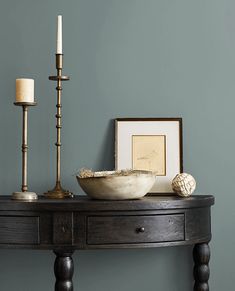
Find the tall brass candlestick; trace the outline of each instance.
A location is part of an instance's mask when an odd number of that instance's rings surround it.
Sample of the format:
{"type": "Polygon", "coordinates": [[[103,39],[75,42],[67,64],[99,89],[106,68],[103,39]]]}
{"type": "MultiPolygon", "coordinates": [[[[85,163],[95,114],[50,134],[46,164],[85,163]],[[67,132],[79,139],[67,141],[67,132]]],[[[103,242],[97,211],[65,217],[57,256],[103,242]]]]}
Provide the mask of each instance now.
{"type": "Polygon", "coordinates": [[[50,76],[48,80],[57,81],[57,88],[56,86],[57,94],[57,106],[56,104],[57,110],[56,116],[57,122],[56,126],[57,132],[57,140],[55,144],[56,146],[56,154],[57,152],[56,159],[56,184],[54,188],[46,193],[44,194],[48,198],[57,199],[61,199],[71,197],[73,197],[73,195],[70,191],[66,190],[63,189],[61,185],[61,127],[62,129],[61,120],[62,116],[61,114],[61,110],[62,104],[61,106],[62,86],[62,81],[68,81],[70,77],[66,76],[62,76],[63,60],[63,54],[56,54],[56,62],[57,76],[50,76]]]}
{"type": "Polygon", "coordinates": [[[28,148],[27,137],[28,111],[28,107],[31,106],[35,106],[37,102],[15,102],[14,104],[17,106],[22,106],[23,114],[23,122],[22,143],[22,186],[21,188],[22,192],[14,192],[12,195],[12,199],[19,200],[33,200],[37,199],[37,194],[33,192],[28,192],[27,175],[27,154],[28,148]]]}

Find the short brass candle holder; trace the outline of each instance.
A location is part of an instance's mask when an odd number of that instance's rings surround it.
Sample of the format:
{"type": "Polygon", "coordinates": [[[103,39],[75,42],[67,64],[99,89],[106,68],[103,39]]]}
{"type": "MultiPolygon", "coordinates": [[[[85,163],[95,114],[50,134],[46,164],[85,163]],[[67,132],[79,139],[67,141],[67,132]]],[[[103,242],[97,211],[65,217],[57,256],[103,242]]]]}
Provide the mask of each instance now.
{"type": "Polygon", "coordinates": [[[56,154],[57,152],[56,161],[56,183],[55,187],[51,190],[45,193],[44,193],[47,198],[56,199],[70,198],[74,196],[73,195],[70,191],[66,190],[63,189],[61,185],[61,130],[62,126],[61,121],[62,116],[61,114],[61,110],[62,104],[61,106],[62,88],[62,81],[68,81],[70,77],[66,76],[62,76],[63,61],[63,54],[56,54],[56,62],[57,76],[49,76],[49,80],[56,81],[57,83],[57,88],[56,86],[57,94],[57,102],[56,106],[57,110],[56,116],[57,122],[56,126],[57,132],[57,140],[55,144],[56,146],[56,154]]]}
{"type": "Polygon", "coordinates": [[[27,179],[27,155],[28,147],[27,140],[28,112],[28,107],[37,105],[36,104],[36,102],[15,102],[14,104],[17,106],[21,106],[23,111],[23,123],[22,144],[22,183],[21,192],[15,192],[13,193],[11,198],[15,200],[24,200],[29,201],[36,200],[37,198],[37,194],[33,192],[29,192],[28,190],[27,179]]]}

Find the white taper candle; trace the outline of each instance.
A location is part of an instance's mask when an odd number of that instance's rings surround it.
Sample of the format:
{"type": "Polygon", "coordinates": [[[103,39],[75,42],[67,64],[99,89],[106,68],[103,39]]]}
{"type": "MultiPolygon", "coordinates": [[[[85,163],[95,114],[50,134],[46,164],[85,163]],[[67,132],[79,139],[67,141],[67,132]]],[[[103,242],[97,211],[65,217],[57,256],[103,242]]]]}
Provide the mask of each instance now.
{"type": "Polygon", "coordinates": [[[56,53],[58,54],[62,54],[62,15],[58,15],[57,18],[57,49],[56,53]]]}

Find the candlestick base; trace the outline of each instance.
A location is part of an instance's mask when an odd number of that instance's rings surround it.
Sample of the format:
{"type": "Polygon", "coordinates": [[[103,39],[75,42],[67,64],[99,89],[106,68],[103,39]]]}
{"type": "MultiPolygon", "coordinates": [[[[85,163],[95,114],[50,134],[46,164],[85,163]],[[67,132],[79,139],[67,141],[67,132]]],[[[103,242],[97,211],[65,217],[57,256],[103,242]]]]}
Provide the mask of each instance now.
{"type": "Polygon", "coordinates": [[[12,195],[11,199],[13,200],[17,200],[30,201],[37,200],[38,198],[37,194],[33,192],[14,192],[12,195]]]}
{"type": "Polygon", "coordinates": [[[69,192],[71,191],[65,190],[61,187],[60,183],[57,183],[55,187],[51,190],[50,190],[47,192],[43,194],[47,197],[45,198],[54,199],[60,199],[69,198],[73,198],[73,193],[69,192]]]}

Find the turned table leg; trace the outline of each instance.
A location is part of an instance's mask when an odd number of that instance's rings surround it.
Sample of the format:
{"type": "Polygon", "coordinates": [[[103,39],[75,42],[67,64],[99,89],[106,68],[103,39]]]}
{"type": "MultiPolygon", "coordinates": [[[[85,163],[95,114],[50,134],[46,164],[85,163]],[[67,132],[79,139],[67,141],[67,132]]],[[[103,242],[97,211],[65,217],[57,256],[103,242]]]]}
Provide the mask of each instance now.
{"type": "Polygon", "coordinates": [[[194,276],[195,282],[194,287],[194,291],[209,291],[209,287],[208,283],[210,272],[209,267],[210,253],[210,249],[208,243],[202,243],[200,244],[196,244],[194,247],[193,252],[194,264],[195,262],[194,269],[194,276]]]}
{"type": "Polygon", "coordinates": [[[56,279],[55,287],[54,291],[73,291],[73,284],[72,280],[74,268],[72,256],[73,251],[69,252],[67,252],[60,250],[62,251],[53,251],[56,255],[56,257],[54,265],[54,271],[56,279]]]}

